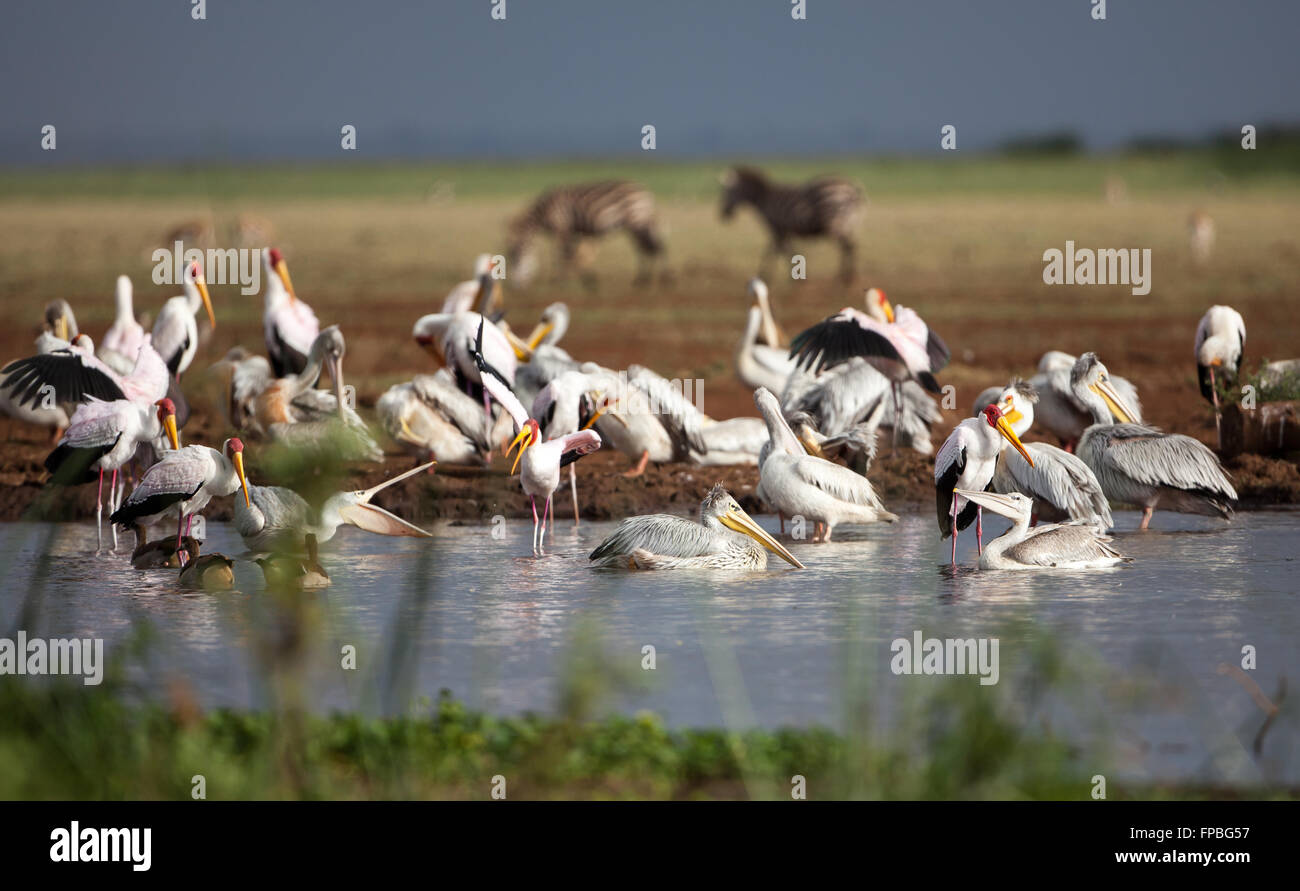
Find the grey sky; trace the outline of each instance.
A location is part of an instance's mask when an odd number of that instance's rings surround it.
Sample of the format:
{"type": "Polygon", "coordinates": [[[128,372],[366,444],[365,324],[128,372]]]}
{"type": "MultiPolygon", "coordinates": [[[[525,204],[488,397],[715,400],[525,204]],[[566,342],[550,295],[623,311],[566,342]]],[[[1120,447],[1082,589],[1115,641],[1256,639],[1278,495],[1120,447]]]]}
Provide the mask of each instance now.
{"type": "Polygon", "coordinates": [[[1101,149],[1147,134],[1198,136],[1214,128],[1300,119],[1299,3],[1294,0],[1108,0],[1107,21],[1093,22],[1088,0],[807,0],[807,21],[792,21],[790,0],[507,0],[507,20],[491,20],[492,0],[208,0],[206,21],[191,20],[191,0],[6,0],[0,40],[0,163],[338,158],[340,125],[357,125],[359,154],[374,157],[598,156],[638,152],[641,125],[656,125],[659,155],[813,154],[935,151],[941,124],[956,124],[961,149],[989,148],[1010,136],[1068,127],[1101,149]],[[40,127],[58,126],[58,151],[40,151],[40,127]]]}

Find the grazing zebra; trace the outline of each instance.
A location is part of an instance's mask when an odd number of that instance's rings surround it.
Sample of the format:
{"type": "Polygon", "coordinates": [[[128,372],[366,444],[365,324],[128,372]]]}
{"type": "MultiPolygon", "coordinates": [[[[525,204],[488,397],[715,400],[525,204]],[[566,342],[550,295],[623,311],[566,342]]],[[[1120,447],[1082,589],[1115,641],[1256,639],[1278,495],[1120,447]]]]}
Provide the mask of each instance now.
{"type": "Polygon", "coordinates": [[[538,234],[550,234],[556,239],[560,263],[557,276],[564,276],[577,263],[580,275],[589,286],[594,284],[594,276],[584,269],[588,255],[579,253],[583,239],[601,236],[620,229],[627,230],[639,254],[639,270],[635,280],[639,284],[649,280],[655,263],[664,254],[664,243],[656,225],[654,198],[644,186],[628,181],[614,180],[557,187],[542,194],[529,209],[509,224],[507,260],[516,280],[528,281],[536,267],[536,238],[538,234]]]}
{"type": "Polygon", "coordinates": [[[723,189],[721,213],[724,220],[729,219],[737,207],[744,204],[751,204],[763,218],[771,233],[772,241],[760,264],[759,277],[766,278],[766,268],[775,255],[788,255],[790,236],[828,236],[839,242],[841,253],[841,276],[846,282],[854,278],[853,259],[856,246],[856,233],[865,209],[865,197],[857,185],[841,177],[819,177],[797,186],[772,183],[761,171],[750,167],[737,167],[728,171],[721,178],[723,189]]]}

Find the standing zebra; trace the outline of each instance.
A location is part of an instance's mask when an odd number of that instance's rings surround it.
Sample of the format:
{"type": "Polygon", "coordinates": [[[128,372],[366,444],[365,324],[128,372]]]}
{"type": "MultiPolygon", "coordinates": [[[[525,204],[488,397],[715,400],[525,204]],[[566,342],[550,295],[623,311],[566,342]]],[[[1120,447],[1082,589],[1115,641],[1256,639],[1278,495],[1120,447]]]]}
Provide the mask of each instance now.
{"type": "Polygon", "coordinates": [[[544,192],[529,209],[509,223],[507,260],[517,279],[528,281],[536,266],[536,236],[546,232],[556,239],[560,262],[559,277],[567,274],[576,262],[581,276],[589,286],[594,284],[594,274],[583,269],[587,258],[578,255],[583,238],[595,238],[620,229],[627,230],[640,257],[636,284],[650,280],[654,264],[664,254],[664,244],[656,225],[654,198],[645,187],[629,181],[612,180],[558,187],[544,192]]]}
{"type": "Polygon", "coordinates": [[[865,197],[857,185],[841,177],[819,177],[797,186],[772,183],[759,169],[741,166],[727,171],[721,178],[723,189],[721,212],[723,220],[729,219],[739,205],[750,204],[760,213],[771,233],[772,241],[760,264],[759,277],[766,278],[766,268],[775,255],[788,255],[790,236],[829,236],[840,244],[841,258],[840,276],[846,281],[853,280],[857,230],[865,210],[865,197]]]}

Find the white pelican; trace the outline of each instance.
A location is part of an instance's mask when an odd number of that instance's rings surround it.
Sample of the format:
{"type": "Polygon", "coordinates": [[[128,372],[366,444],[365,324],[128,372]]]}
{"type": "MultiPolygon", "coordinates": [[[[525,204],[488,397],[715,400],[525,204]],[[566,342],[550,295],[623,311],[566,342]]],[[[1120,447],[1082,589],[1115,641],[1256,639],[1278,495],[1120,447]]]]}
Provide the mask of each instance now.
{"type": "Polygon", "coordinates": [[[856,357],[862,358],[892,383],[895,406],[894,443],[897,447],[897,434],[902,425],[902,407],[901,384],[914,379],[932,393],[942,392],[933,375],[947,365],[951,354],[944,343],[912,309],[903,306],[893,307],[882,290],[871,288],[866,293],[867,313],[848,307],[796,336],[791,345],[791,356],[795,358],[799,367],[815,371],[845,363],[856,357]]]}
{"type": "Polygon", "coordinates": [[[564,302],[556,302],[547,306],[533,330],[524,341],[523,359],[517,370],[514,391],[524,404],[530,404],[548,383],[564,372],[580,370],[580,364],[564,349],[558,344],[570,325],[570,311],[564,302]]]}
{"type": "Polygon", "coordinates": [[[753,303],[748,311],[746,329],[735,351],[734,362],[737,376],[746,387],[753,389],[764,387],[776,393],[781,393],[789,376],[796,366],[788,351],[777,343],[761,343],[759,339],[770,339],[780,337],[775,322],[768,313],[768,288],[761,279],[755,278],[749,281],[748,295],[753,298],[753,303]]]}
{"type": "MultiPolygon", "coordinates": [[[[1003,447],[990,487],[994,493],[1009,494],[1017,491],[1030,496],[1033,502],[1033,520],[1087,522],[1103,533],[1113,525],[1109,504],[1100,484],[1090,468],[1078,457],[1050,444],[1034,442],[1023,444],[1033,460],[1032,466],[1015,450],[1003,447]]],[[[995,395],[991,402],[1004,414],[1017,435],[1023,437],[1033,424],[1037,393],[1030,384],[1018,378],[995,395]]]]}
{"type": "Polygon", "coordinates": [[[317,511],[302,496],[285,487],[251,485],[247,487],[248,500],[234,499],[234,526],[250,550],[256,552],[287,551],[308,534],[321,543],[330,541],[340,526],[347,524],[377,534],[395,536],[429,537],[430,533],[371,503],[375,495],[387,488],[433,467],[436,462],[430,461],[368,489],[339,492],[326,499],[317,511]]]}
{"type": "Polygon", "coordinates": [[[260,434],[266,432],[257,427],[255,419],[256,399],[272,382],[273,376],[269,360],[263,356],[252,354],[242,346],[236,346],[231,348],[221,360],[211,366],[212,370],[222,373],[226,381],[226,397],[221,406],[228,424],[239,432],[250,427],[260,434]]]}
{"type": "Polygon", "coordinates": [[[463,311],[455,313],[438,313],[426,315],[417,320],[412,329],[412,335],[418,344],[432,355],[452,372],[459,387],[470,395],[483,400],[485,411],[489,408],[488,398],[482,391],[482,379],[473,355],[480,328],[484,328],[482,354],[484,359],[509,386],[513,386],[516,376],[518,360],[526,356],[526,344],[492,324],[483,325],[487,318],[476,312],[463,311]]]}
{"type": "Polygon", "coordinates": [[[1243,355],[1246,330],[1243,318],[1234,308],[1222,305],[1211,306],[1200,321],[1196,333],[1194,349],[1201,395],[1212,403],[1215,412],[1216,432],[1221,438],[1221,416],[1218,394],[1218,383],[1220,378],[1227,387],[1233,386],[1237,379],[1243,355]]]}
{"type": "Polygon", "coordinates": [[[1076,570],[1107,568],[1128,560],[1108,544],[1112,540],[1092,526],[1084,523],[1045,524],[1030,528],[1030,517],[1033,510],[1033,500],[1021,493],[1004,494],[958,488],[955,493],[981,507],[987,508],[1012,520],[1013,526],[982,549],[978,564],[982,570],[1027,570],[1049,568],[1076,570]]]}
{"type": "Polygon", "coordinates": [[[161,308],[152,328],[153,347],[163,359],[169,372],[177,379],[188,369],[198,350],[198,333],[196,317],[200,306],[205,308],[211,325],[214,330],[216,323],[211,301],[200,265],[195,261],[187,266],[183,284],[185,294],[168,299],[161,308]]]}
{"type": "MultiPolygon", "coordinates": [[[[1057,437],[1066,452],[1074,452],[1084,430],[1093,422],[1090,412],[1075,397],[1070,378],[1072,368],[1077,360],[1075,356],[1059,351],[1049,351],[1040,358],[1038,372],[1029,381],[1039,395],[1036,411],[1039,427],[1057,437]]],[[[1112,385],[1125,399],[1126,404],[1133,413],[1133,423],[1141,423],[1141,407],[1136,387],[1124,378],[1111,378],[1112,385]]]]}
{"type": "Polygon", "coordinates": [[[263,253],[264,279],[265,283],[263,321],[267,351],[275,376],[280,377],[301,372],[305,366],[311,345],[320,332],[318,319],[310,306],[296,297],[286,263],[279,249],[267,248],[263,253]]]}
{"type": "Polygon", "coordinates": [[[159,461],[147,470],[126,500],[110,517],[111,522],[126,527],[136,524],[151,525],[173,509],[178,511],[177,546],[183,550],[182,540],[189,532],[187,520],[207,505],[211,498],[229,495],[242,487],[245,503],[249,501],[248,486],[243,464],[243,442],[233,437],[224,441],[221,451],[204,446],[191,445],[165,454],[159,461]]]}
{"type": "Polygon", "coordinates": [[[445,368],[434,375],[418,375],[411,381],[394,385],[381,395],[375,406],[377,417],[382,428],[404,451],[421,459],[432,458],[444,464],[463,465],[481,464],[488,445],[482,436],[483,419],[481,407],[456,387],[445,368]],[[468,403],[473,413],[467,430],[456,423],[454,411],[445,407],[456,397],[468,403]]]}
{"type": "Polygon", "coordinates": [[[560,484],[560,469],[601,448],[601,437],[595,430],[585,429],[542,442],[539,423],[532,418],[505,382],[487,362],[482,353],[483,337],[486,321],[480,321],[477,343],[472,344],[473,357],[478,364],[485,392],[500,404],[513,419],[517,429],[516,437],[505,453],[507,457],[517,446],[519,451],[511,471],[519,470],[522,490],[530,497],[534,519],[533,544],[534,554],[541,554],[547,521],[550,515],[554,493],[560,484]],[[536,498],[544,495],[546,499],[539,526],[536,498]]]}
{"type": "Polygon", "coordinates": [[[601,566],[632,569],[661,569],[702,568],[756,570],[767,568],[767,550],[776,554],[796,568],[805,568],[803,564],[744,511],[719,482],[707,495],[701,505],[698,523],[686,518],[662,514],[637,516],[624,519],[613,533],[590,554],[589,559],[601,566]]]}
{"type": "Polygon", "coordinates": [[[936,457],[934,472],[936,487],[936,511],[941,537],[952,536],[952,562],[955,566],[957,533],[975,520],[977,524],[977,544],[982,553],[982,523],[978,505],[966,503],[955,489],[984,490],[991,481],[1005,440],[1013,445],[1032,467],[1033,461],[1008,420],[995,405],[988,405],[980,417],[965,419],[956,426],[942,445],[936,457]]]}
{"type": "MultiPolygon", "coordinates": [[[[173,400],[164,397],[155,403],[158,409],[125,399],[107,402],[92,399],[77,409],[57,446],[45,459],[44,465],[51,474],[51,483],[58,485],[77,485],[98,480],[96,516],[97,553],[103,549],[102,525],[104,472],[111,471],[109,498],[110,515],[116,508],[118,473],[132,458],[140,446],[152,442],[165,432],[173,451],[179,447],[173,400]]],[[[115,525],[111,529],[114,552],[117,547],[117,531],[115,525]]]]}
{"type": "Polygon", "coordinates": [[[785,516],[801,516],[816,523],[812,541],[830,541],[833,528],[840,523],[864,524],[878,522],[897,522],[897,516],[887,511],[866,478],[845,467],[789,446],[798,440],[782,415],[777,398],[767,388],[759,388],[754,395],[755,403],[763,417],[773,446],[760,468],[760,480],[764,499],[785,516]]]}
{"type": "Polygon", "coordinates": [[[933,450],[930,434],[932,425],[942,420],[942,414],[933,398],[915,381],[906,381],[898,389],[902,404],[896,404],[894,388],[889,380],[863,359],[856,358],[814,375],[801,369],[791,375],[781,396],[782,407],[788,416],[805,413],[812,417],[817,428],[832,435],[843,433],[864,422],[868,423],[873,431],[883,424],[892,427],[893,440],[928,456],[933,450]]]}
{"type": "Polygon", "coordinates": [[[1109,500],[1141,506],[1144,512],[1140,528],[1146,529],[1156,506],[1177,511],[1230,518],[1237,495],[1214,453],[1200,441],[1181,434],[1169,434],[1132,421],[1135,414],[1112,383],[1107,370],[1094,353],[1083,353],[1072,370],[1071,378],[1076,398],[1091,411],[1095,423],[1084,431],[1078,445],[1078,455],[1094,472],[1109,500]]]}
{"type": "MultiPolygon", "coordinates": [[[[56,401],[42,398],[34,402],[26,402],[19,399],[17,394],[6,385],[0,385],[0,410],[11,417],[35,425],[53,428],[53,439],[56,443],[69,422],[69,409],[56,401]]],[[[42,332],[35,342],[39,354],[46,354],[60,350],[68,350],[79,334],[70,305],[64,300],[57,300],[45,306],[42,332]]],[[[12,363],[6,363],[6,372],[12,363]]]]}
{"type": "Polygon", "coordinates": [[[474,264],[474,278],[459,283],[450,290],[444,300],[442,312],[448,314],[466,311],[477,311],[485,315],[491,316],[500,312],[502,305],[500,282],[492,276],[493,264],[491,254],[478,254],[474,264]]]}
{"type": "Polygon", "coordinates": [[[135,317],[133,309],[133,292],[130,278],[125,275],[119,275],[116,282],[115,303],[116,311],[114,321],[105,334],[97,353],[99,358],[120,374],[130,373],[146,333],[135,317]]]}

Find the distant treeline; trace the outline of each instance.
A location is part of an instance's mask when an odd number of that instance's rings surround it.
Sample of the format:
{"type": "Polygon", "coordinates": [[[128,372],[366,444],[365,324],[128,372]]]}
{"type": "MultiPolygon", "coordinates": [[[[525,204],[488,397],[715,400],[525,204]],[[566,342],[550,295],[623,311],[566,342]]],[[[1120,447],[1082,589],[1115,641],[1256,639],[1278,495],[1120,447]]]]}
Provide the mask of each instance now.
{"type": "MultiPolygon", "coordinates": [[[[1242,175],[1281,172],[1300,172],[1300,124],[1262,124],[1256,126],[1254,150],[1243,149],[1243,135],[1240,128],[1219,130],[1202,137],[1140,136],[1127,143],[1123,152],[1131,155],[1154,156],[1208,151],[1225,173],[1242,175]]],[[[1087,145],[1076,131],[1060,130],[1012,138],[999,146],[1000,154],[1016,157],[1035,156],[1068,156],[1085,154],[1087,145]]]]}

